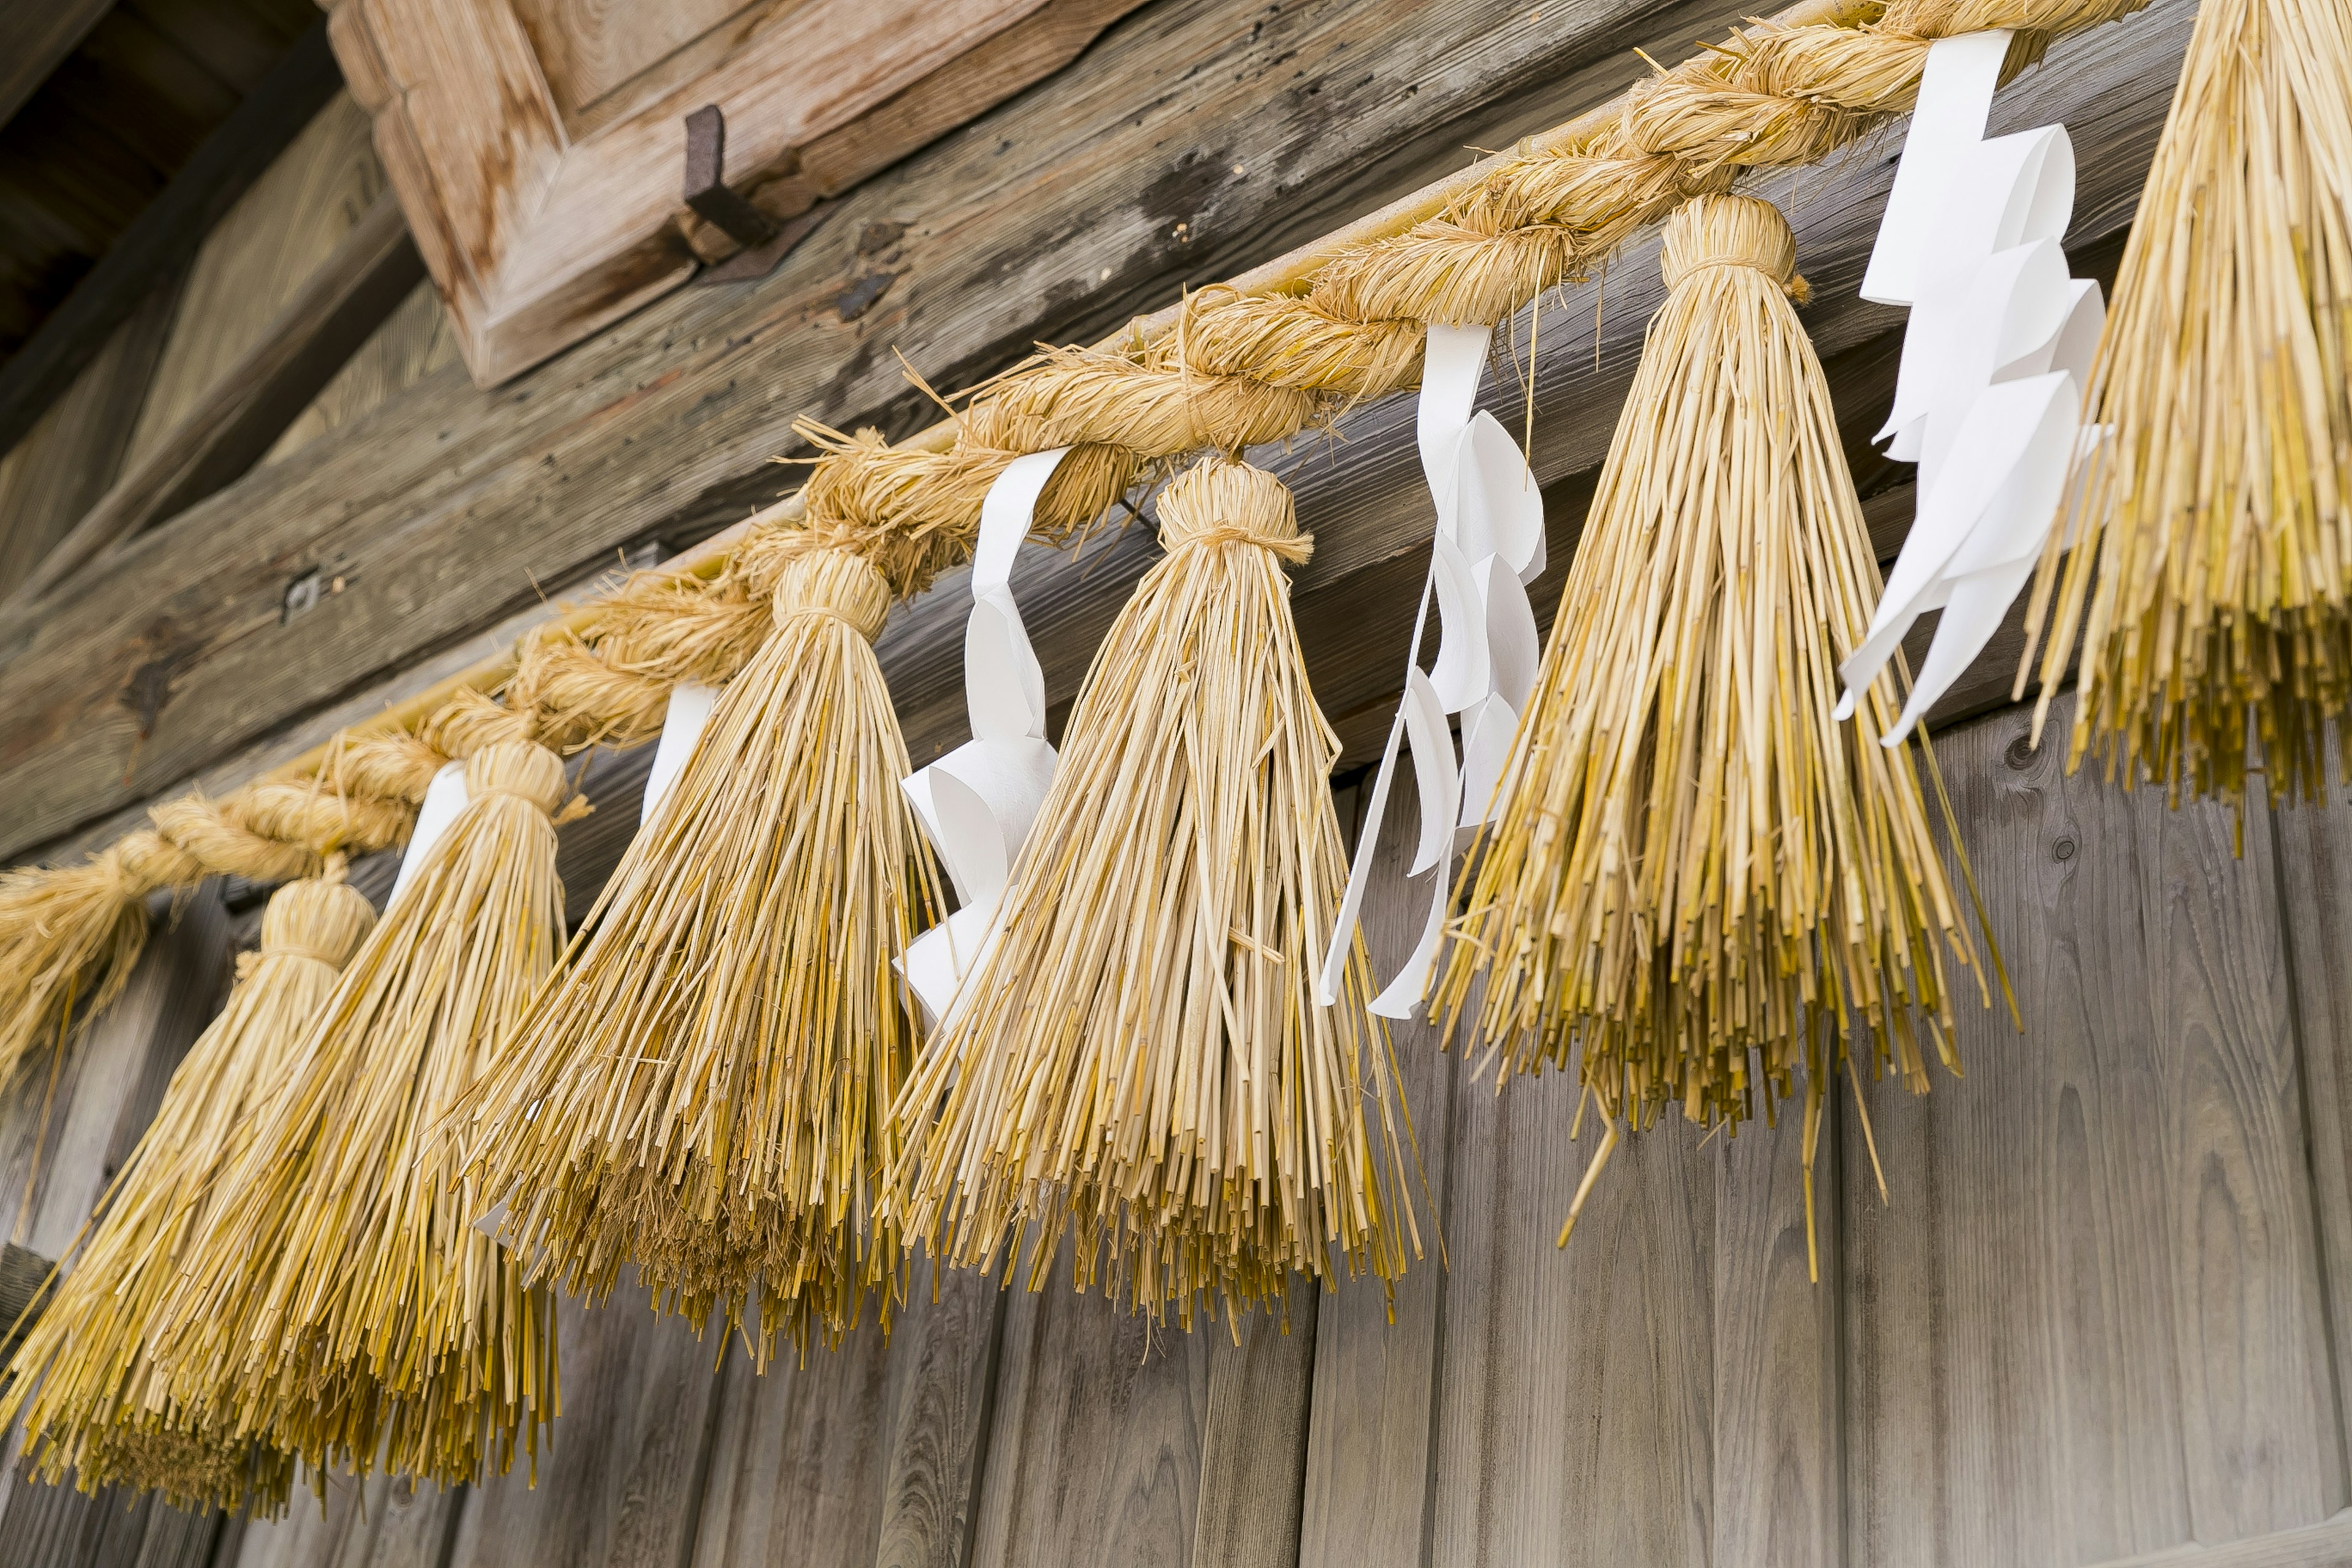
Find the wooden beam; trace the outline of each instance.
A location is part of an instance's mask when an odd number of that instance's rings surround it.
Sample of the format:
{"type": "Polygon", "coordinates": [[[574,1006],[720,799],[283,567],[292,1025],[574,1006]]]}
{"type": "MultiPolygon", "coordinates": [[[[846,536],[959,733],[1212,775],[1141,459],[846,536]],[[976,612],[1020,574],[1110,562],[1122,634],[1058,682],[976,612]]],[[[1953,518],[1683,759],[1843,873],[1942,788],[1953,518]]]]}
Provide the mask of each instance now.
{"type": "Polygon", "coordinates": [[[0,607],[0,626],[33,610],[43,597],[91,559],[228,484],[252,466],[425,274],[396,199],[385,191],[272,321],[251,349],[222,376],[199,405],[112,486],[0,607]]]}
{"type": "Polygon", "coordinates": [[[46,3],[22,3],[0,8],[0,126],[4,126],[112,7],[113,0],[49,0],[46,3]]]}
{"type": "Polygon", "coordinates": [[[140,213],[103,258],[0,371],[0,452],[14,445],[146,295],[188,257],[203,236],[331,95],[340,83],[322,18],[299,38],[267,77],[202,144],[159,196],[140,213]]]}

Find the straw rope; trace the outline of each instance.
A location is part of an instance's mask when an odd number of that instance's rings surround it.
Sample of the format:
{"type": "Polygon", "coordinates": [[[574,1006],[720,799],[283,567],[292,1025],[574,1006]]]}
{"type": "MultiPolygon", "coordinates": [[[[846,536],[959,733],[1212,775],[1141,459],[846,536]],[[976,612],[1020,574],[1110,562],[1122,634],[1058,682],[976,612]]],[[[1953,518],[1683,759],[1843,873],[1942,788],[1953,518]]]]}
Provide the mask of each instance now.
{"type": "Polygon", "coordinates": [[[268,878],[301,873],[331,850],[364,853],[399,842],[435,769],[495,738],[530,738],[558,749],[642,737],[656,726],[660,698],[679,679],[722,679],[748,658],[767,627],[766,584],[784,557],[838,547],[864,555],[903,596],[968,556],[987,485],[1014,456],[1075,444],[1037,507],[1036,533],[1058,542],[1088,525],[1139,474],[1203,448],[1232,451],[1286,437],[1417,380],[1424,324],[1491,322],[1587,268],[1694,195],[1727,190],[1748,171],[1810,164],[1910,108],[1927,47],[1937,37],[1991,28],[2017,29],[2009,68],[2036,61],[2053,38],[2137,12],[2147,0],[1857,0],[1816,23],[1759,26],[1636,86],[1590,132],[1506,157],[1433,216],[1399,234],[1338,248],[1301,289],[1257,294],[1214,287],[1191,295],[1164,335],[1089,350],[1045,349],[982,388],[952,419],[948,440],[888,446],[877,436],[800,427],[821,450],[806,487],[709,580],[643,575],[583,619],[525,639],[497,701],[466,689],[407,733],[344,737],[308,779],[258,783],[217,798],[180,801],[84,866],[0,876],[0,1073],[65,1017],[86,1016],[119,991],[144,936],[138,900],[222,872],[268,878]]]}

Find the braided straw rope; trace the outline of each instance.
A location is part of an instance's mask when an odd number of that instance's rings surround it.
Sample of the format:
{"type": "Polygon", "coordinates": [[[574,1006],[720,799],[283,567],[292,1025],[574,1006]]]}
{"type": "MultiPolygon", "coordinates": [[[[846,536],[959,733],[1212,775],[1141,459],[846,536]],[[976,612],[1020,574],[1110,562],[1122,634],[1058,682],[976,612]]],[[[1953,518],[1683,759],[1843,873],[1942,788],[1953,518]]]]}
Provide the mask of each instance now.
{"type": "Polygon", "coordinates": [[[844,547],[866,557],[903,596],[968,557],[987,486],[1018,455],[1075,445],[1039,501],[1036,532],[1064,541],[1107,510],[1139,474],[1201,449],[1237,450],[1286,437],[1417,381],[1424,324],[1492,322],[1588,268],[1694,195],[1728,190],[1747,171],[1809,165],[1910,109],[1927,48],[1938,37],[2012,28],[2011,73],[2038,59],[2054,38],[2136,13],[2148,0],[1817,0],[1638,84],[1610,110],[1496,159],[1406,230],[1325,247],[1309,278],[1262,292],[1216,286],[1192,294],[1156,333],[1142,322],[1107,346],[1045,350],[996,379],[942,426],[899,447],[803,423],[798,429],[822,450],[804,489],[753,522],[740,548],[705,578],[677,573],[641,575],[606,601],[525,637],[503,679],[471,678],[406,729],[343,735],[287,776],[156,807],[152,821],[82,866],[0,875],[0,1075],[67,1011],[93,1012],[121,988],[141,943],[138,900],[225,872],[274,880],[315,872],[327,853],[364,854],[402,841],[434,771],[494,739],[531,739],[559,749],[649,735],[676,681],[722,679],[746,660],[766,630],[768,600],[782,562],[808,551],[844,547]]]}

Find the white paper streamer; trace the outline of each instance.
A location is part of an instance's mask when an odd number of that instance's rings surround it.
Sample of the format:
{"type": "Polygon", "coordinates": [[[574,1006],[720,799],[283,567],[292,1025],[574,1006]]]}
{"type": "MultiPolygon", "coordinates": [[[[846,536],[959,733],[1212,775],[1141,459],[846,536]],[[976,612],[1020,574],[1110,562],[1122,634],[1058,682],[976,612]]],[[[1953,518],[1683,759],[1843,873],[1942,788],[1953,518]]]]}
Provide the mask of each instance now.
{"type": "Polygon", "coordinates": [[[1453,857],[1485,820],[1522,709],[1533,687],[1540,648],[1525,586],[1545,569],[1546,549],[1541,498],[1521,450],[1492,414],[1471,412],[1491,342],[1491,327],[1428,327],[1417,428],[1419,448],[1437,517],[1430,572],[1413,633],[1405,692],[1378,772],[1317,994],[1323,1005],[1335,1002],[1360,917],[1362,897],[1403,737],[1411,734],[1422,826],[1411,875],[1437,872],[1432,911],[1412,957],[1370,1007],[1377,1015],[1406,1018],[1416,1009],[1440,944],[1453,857]],[[1433,667],[1424,675],[1418,663],[1431,602],[1439,611],[1440,644],[1433,667]],[[1465,746],[1458,760],[1446,720],[1459,714],[1465,746]]]}
{"type": "Polygon", "coordinates": [[[468,793],[465,780],[465,763],[454,760],[439,768],[430,782],[400,865],[387,906],[407,887],[435,845],[443,836],[467,803],[468,793]]]}
{"type": "Polygon", "coordinates": [[[1879,435],[1894,458],[1918,462],[1916,520],[1862,645],[1843,662],[1838,719],[1847,719],[1920,613],[1944,611],[1905,709],[1882,742],[1895,747],[1983,648],[2028,577],[2064,506],[2067,472],[2092,438],[2081,426],[2081,400],[2105,312],[2096,282],[2071,279],[2060,242],[2073,208],[2075,162],[2063,125],[1985,140],[1983,132],[2010,34],[1996,30],[1939,40],[1930,47],[1912,123],[1863,289],[1865,298],[1911,305],[1893,412],[1879,435]]]}
{"type": "Polygon", "coordinates": [[[641,805],[640,826],[649,821],[674,784],[709,721],[719,694],[719,688],[688,680],[675,684],[668,699],[664,721],[648,774],[641,805]]]}
{"type": "Polygon", "coordinates": [[[934,1028],[995,936],[995,923],[1015,861],[1045,796],[1058,759],[1045,738],[1045,705],[1043,676],[1010,589],[1010,574],[1043,489],[1068,447],[1016,458],[997,479],[984,500],[972,573],[974,605],[967,622],[965,661],[967,704],[974,739],[903,781],[904,787],[955,889],[961,908],[913,942],[897,966],[934,1028]]]}

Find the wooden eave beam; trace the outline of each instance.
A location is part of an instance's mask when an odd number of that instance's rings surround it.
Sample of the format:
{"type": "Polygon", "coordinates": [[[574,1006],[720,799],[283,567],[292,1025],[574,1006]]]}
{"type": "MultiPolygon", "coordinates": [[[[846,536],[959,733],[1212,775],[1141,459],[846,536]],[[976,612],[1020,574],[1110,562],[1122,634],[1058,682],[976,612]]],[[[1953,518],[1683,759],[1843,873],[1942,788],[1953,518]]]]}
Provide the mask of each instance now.
{"type": "MultiPolygon", "coordinates": [[[[16,443],[152,288],[178,267],[252,182],[324,105],[341,82],[320,18],[297,40],[285,56],[198,148],[184,167],[140,214],[68,297],[0,369],[0,453],[16,443]]],[[[38,8],[45,0],[17,0],[17,8],[38,8]]]]}

